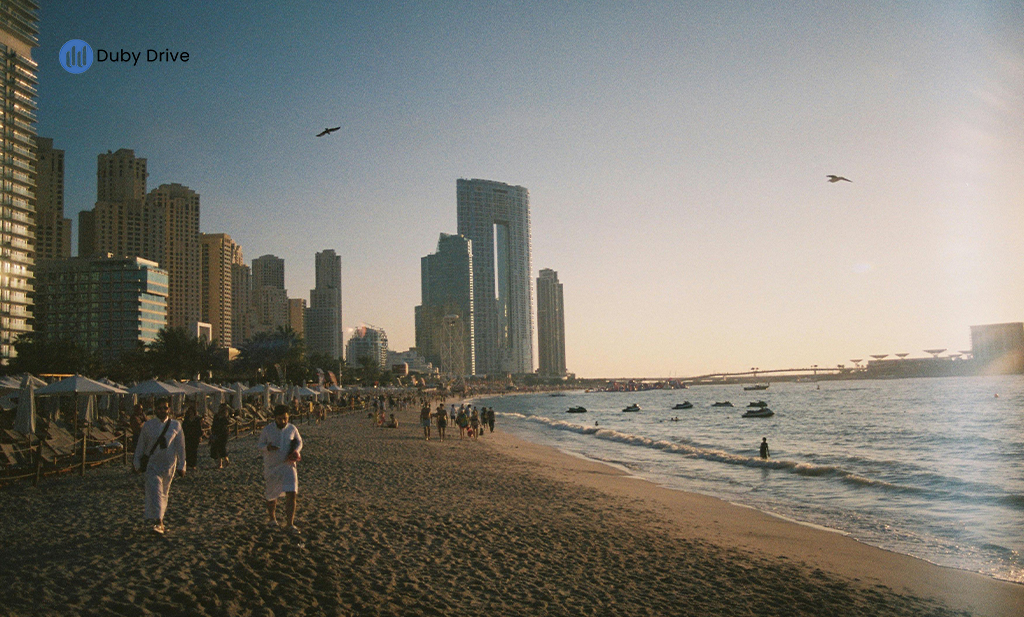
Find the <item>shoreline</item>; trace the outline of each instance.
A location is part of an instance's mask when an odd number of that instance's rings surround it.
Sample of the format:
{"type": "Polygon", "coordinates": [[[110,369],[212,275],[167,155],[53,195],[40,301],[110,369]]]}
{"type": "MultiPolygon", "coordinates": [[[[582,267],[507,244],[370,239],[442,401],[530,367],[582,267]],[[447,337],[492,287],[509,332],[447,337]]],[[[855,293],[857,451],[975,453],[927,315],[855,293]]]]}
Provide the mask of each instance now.
{"type": "Polygon", "coordinates": [[[663,486],[609,463],[528,440],[503,431],[500,438],[489,442],[503,453],[537,464],[537,469],[550,477],[568,476],[568,480],[620,497],[625,497],[651,511],[671,518],[681,539],[697,539],[763,554],[775,553],[778,558],[834,573],[851,580],[884,587],[918,597],[935,599],[956,610],[965,610],[977,615],[1014,617],[1020,615],[1024,600],[1024,585],[975,572],[946,566],[865,543],[843,531],[801,521],[716,497],[663,486]],[[704,523],[703,518],[710,518],[712,523],[704,523]]]}
{"type": "Polygon", "coordinates": [[[214,615],[605,615],[715,615],[742,612],[776,616],[867,615],[944,616],[972,614],[995,617],[1019,615],[1024,587],[935,566],[715,499],[657,486],[606,465],[519,439],[501,428],[475,441],[460,441],[456,429],[445,442],[423,439],[416,410],[399,411],[400,429],[376,428],[362,413],[333,417],[321,424],[299,424],[305,444],[299,471],[298,537],[266,527],[262,496],[262,464],[251,434],[229,444],[230,466],[218,471],[208,459],[172,485],[165,536],[154,536],[142,522],[141,480],[127,469],[113,466],[32,486],[10,487],[0,497],[0,582],[7,591],[0,615],[179,614],[214,615]]]}

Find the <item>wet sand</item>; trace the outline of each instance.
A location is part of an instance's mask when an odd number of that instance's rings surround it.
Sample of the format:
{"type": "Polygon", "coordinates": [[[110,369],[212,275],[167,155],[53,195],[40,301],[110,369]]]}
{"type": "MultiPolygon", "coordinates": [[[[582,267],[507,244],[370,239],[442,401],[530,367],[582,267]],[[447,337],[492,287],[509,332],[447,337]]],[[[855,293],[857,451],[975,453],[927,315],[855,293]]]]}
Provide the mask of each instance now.
{"type": "Polygon", "coordinates": [[[320,425],[298,425],[306,443],[299,469],[299,538],[266,527],[262,493],[262,466],[253,436],[230,442],[231,467],[217,471],[208,459],[172,485],[166,536],[156,537],[142,521],[142,481],[124,467],[112,466],[44,482],[38,489],[25,484],[0,491],[0,614],[7,615],[635,615],[1022,615],[1024,588],[867,547],[843,536],[791,523],[714,499],[659,488],[609,467],[521,441],[500,431],[472,442],[457,439],[424,441],[414,413],[407,412],[400,430],[375,428],[362,414],[333,418],[320,425]]]}

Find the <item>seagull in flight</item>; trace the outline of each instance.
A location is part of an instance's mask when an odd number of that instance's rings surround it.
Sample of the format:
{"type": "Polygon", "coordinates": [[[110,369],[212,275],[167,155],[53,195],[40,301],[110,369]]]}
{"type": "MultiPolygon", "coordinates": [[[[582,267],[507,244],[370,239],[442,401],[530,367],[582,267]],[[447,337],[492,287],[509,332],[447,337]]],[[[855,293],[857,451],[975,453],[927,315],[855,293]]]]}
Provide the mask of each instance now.
{"type": "Polygon", "coordinates": [[[316,135],[318,137],[328,135],[340,129],[342,127],[338,126],[340,127],[329,128],[325,128],[323,131],[316,135]]]}
{"type": "Polygon", "coordinates": [[[840,181],[853,182],[847,178],[841,176],[833,175],[827,175],[827,181],[831,183],[835,183],[840,181]]]}

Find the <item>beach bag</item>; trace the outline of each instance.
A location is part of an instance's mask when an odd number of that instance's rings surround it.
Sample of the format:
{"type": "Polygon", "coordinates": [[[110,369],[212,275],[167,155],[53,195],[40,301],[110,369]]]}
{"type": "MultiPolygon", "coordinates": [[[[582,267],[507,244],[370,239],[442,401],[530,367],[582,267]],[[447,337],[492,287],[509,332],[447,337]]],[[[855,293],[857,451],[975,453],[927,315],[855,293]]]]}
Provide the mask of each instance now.
{"type": "Polygon", "coordinates": [[[150,457],[154,454],[156,447],[161,444],[169,427],[170,419],[168,418],[160,435],[148,453],[143,455],[140,460],[139,472],[143,473],[147,470],[150,457]]]}
{"type": "Polygon", "coordinates": [[[301,454],[297,451],[299,440],[295,438],[293,438],[290,443],[290,450],[286,457],[285,461],[293,462],[297,462],[301,461],[301,454]]]}

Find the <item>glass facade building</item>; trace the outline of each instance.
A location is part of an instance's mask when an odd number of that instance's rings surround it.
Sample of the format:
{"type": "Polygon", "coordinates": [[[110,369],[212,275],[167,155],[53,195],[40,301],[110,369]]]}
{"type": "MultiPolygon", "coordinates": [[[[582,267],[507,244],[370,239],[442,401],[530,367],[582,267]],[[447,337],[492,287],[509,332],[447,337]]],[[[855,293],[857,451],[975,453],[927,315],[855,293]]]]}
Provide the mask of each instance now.
{"type": "Polygon", "coordinates": [[[40,338],[51,341],[70,340],[108,360],[115,359],[124,352],[152,342],[167,322],[168,273],[155,262],[137,257],[115,257],[109,254],[105,256],[39,261],[36,272],[36,329],[40,338]]]}
{"type": "Polygon", "coordinates": [[[0,90],[0,130],[0,174],[2,178],[0,189],[0,363],[6,364],[15,354],[13,343],[19,336],[32,330],[30,321],[32,317],[31,280],[34,262],[35,216],[35,132],[38,65],[31,58],[31,50],[38,46],[37,13],[39,6],[30,0],[1,0],[0,5],[0,61],[3,73],[3,86],[0,90]]]}
{"type": "Polygon", "coordinates": [[[491,375],[533,373],[533,334],[531,240],[529,194],[527,188],[486,180],[460,178],[457,182],[457,232],[472,242],[475,356],[477,373],[491,375]]]}

